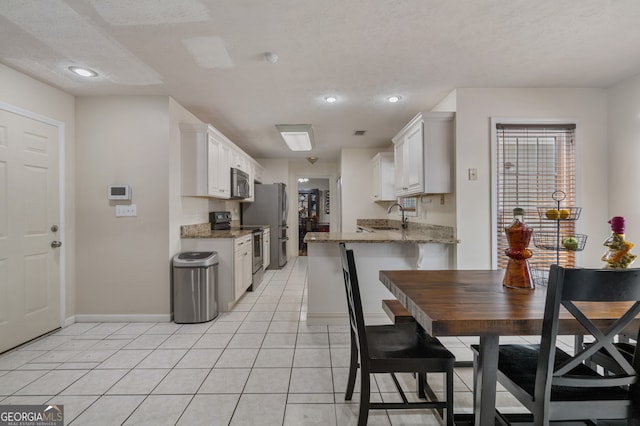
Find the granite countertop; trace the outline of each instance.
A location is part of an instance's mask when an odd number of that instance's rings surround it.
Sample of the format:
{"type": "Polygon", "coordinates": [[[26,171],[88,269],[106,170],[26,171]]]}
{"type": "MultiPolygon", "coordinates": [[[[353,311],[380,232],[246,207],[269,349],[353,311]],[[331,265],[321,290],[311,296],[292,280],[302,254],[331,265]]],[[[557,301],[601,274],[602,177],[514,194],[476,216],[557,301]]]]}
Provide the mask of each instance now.
{"type": "Polygon", "coordinates": [[[455,236],[455,229],[451,227],[435,225],[415,223],[409,222],[407,230],[400,229],[400,221],[382,219],[357,219],[357,226],[366,232],[331,232],[327,233],[319,232],[310,232],[305,235],[305,242],[310,243],[348,242],[357,243],[428,243],[457,244],[460,242],[455,236]],[[392,230],[384,229],[375,229],[378,228],[397,228],[392,230]]]}
{"type": "Polygon", "coordinates": [[[237,229],[223,230],[211,230],[211,224],[207,222],[202,224],[186,225],[181,225],[181,238],[238,238],[252,234],[252,230],[241,230],[237,229]]]}

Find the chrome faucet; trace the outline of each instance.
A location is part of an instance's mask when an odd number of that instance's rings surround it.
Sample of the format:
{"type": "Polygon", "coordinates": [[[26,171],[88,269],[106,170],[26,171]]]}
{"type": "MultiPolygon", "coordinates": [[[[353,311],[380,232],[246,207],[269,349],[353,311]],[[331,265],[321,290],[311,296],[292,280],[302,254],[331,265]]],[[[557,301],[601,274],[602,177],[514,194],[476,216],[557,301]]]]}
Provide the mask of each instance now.
{"type": "Polygon", "coordinates": [[[400,204],[396,202],[389,206],[386,213],[390,213],[393,207],[398,206],[401,212],[401,227],[405,230],[408,226],[408,218],[405,217],[405,211],[404,207],[400,204]]]}

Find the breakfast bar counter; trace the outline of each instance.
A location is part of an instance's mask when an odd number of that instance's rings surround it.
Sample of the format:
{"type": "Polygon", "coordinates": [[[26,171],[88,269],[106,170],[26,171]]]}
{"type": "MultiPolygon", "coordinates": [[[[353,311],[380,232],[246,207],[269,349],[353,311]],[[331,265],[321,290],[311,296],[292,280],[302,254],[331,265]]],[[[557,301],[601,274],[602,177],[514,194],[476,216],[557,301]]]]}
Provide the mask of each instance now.
{"type": "Polygon", "coordinates": [[[389,319],[382,307],[382,300],[395,298],[379,281],[377,273],[381,270],[451,269],[453,260],[453,246],[459,242],[455,237],[455,229],[451,227],[410,223],[406,230],[400,229],[399,221],[381,220],[371,223],[358,220],[358,226],[364,232],[332,232],[328,233],[310,232],[305,237],[308,253],[308,299],[307,320],[310,325],[336,324],[341,325],[348,324],[346,299],[339,252],[339,243],[343,242],[354,251],[356,266],[362,294],[362,303],[365,316],[369,323],[387,323],[389,319]]]}
{"type": "Polygon", "coordinates": [[[424,232],[397,230],[376,230],[373,232],[331,232],[327,233],[319,232],[311,232],[306,234],[305,238],[305,242],[310,243],[327,243],[331,242],[360,243],[419,243],[456,244],[459,242],[454,238],[445,236],[435,235],[431,233],[424,232]]]}

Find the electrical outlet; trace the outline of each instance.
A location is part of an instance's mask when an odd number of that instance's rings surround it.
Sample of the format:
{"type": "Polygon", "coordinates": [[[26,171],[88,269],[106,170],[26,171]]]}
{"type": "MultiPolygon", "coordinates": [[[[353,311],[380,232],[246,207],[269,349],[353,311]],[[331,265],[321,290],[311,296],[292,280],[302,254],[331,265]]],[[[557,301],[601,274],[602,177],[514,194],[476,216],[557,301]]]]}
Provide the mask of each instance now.
{"type": "Polygon", "coordinates": [[[116,212],[116,217],[132,217],[137,216],[137,208],[135,204],[130,204],[132,205],[116,205],[115,214],[116,212]]]}
{"type": "Polygon", "coordinates": [[[468,172],[469,176],[470,177],[468,177],[470,181],[474,181],[478,179],[477,170],[477,168],[469,168],[468,172]]]}

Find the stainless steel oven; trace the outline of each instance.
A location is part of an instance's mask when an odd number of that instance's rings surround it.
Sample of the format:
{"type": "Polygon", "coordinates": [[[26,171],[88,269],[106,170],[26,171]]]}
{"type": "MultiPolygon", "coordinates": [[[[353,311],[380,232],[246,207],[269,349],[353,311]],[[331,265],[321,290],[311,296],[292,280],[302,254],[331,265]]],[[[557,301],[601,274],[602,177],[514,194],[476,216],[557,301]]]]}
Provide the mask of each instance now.
{"type": "Polygon", "coordinates": [[[253,257],[252,284],[249,290],[255,290],[262,280],[264,272],[263,267],[263,254],[264,232],[262,228],[252,230],[253,250],[253,257]]]}
{"type": "Polygon", "coordinates": [[[252,284],[249,288],[250,291],[255,290],[260,284],[263,278],[264,273],[263,260],[264,252],[263,254],[264,240],[264,231],[262,226],[240,226],[240,229],[248,230],[252,230],[252,251],[253,255],[252,272],[252,284]]]}

